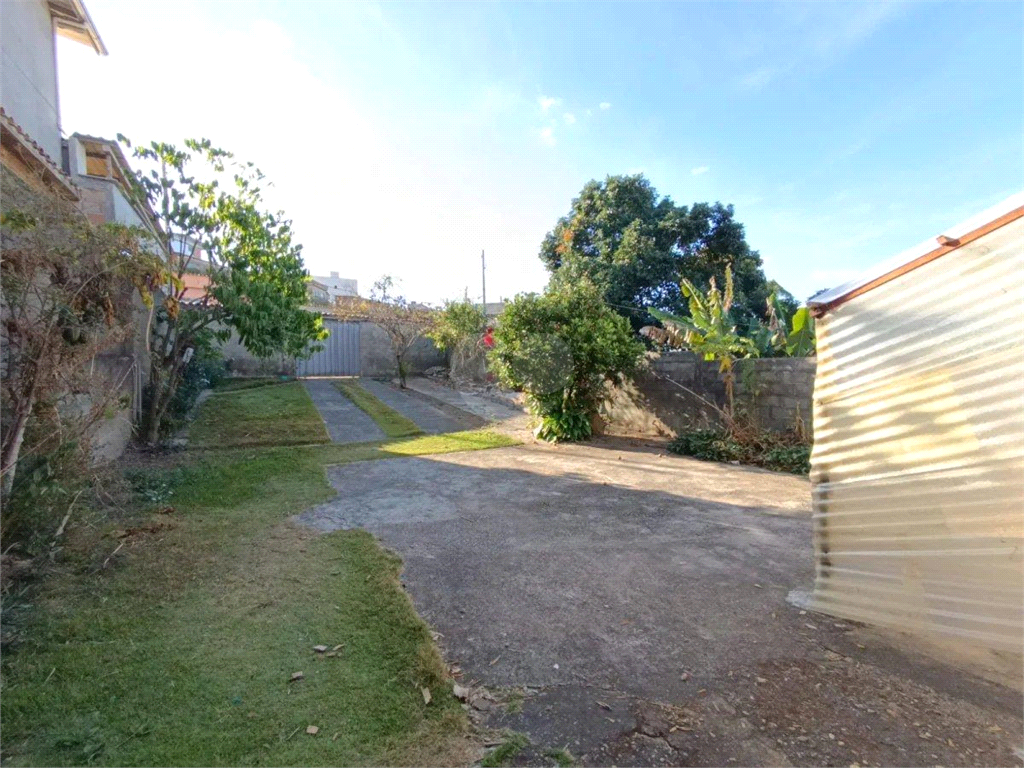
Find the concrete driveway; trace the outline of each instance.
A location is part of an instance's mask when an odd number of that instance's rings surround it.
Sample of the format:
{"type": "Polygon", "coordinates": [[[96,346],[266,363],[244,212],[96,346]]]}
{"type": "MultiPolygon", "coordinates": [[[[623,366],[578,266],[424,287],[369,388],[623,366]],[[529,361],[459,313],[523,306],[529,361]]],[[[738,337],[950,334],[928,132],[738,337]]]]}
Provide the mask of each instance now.
{"type": "Polygon", "coordinates": [[[488,724],[524,731],[534,744],[518,761],[551,765],[544,753],[564,748],[583,764],[831,764],[971,765],[1015,763],[1021,725],[1019,692],[952,668],[848,623],[801,611],[785,602],[790,589],[809,587],[813,577],[808,483],[802,478],[669,456],[636,443],[608,440],[580,446],[529,445],[488,451],[354,464],[328,470],[339,497],[298,517],[323,531],[363,526],[405,560],[404,582],[421,614],[438,632],[450,663],[461,668],[462,682],[492,689],[504,706],[477,699],[488,724]]]}

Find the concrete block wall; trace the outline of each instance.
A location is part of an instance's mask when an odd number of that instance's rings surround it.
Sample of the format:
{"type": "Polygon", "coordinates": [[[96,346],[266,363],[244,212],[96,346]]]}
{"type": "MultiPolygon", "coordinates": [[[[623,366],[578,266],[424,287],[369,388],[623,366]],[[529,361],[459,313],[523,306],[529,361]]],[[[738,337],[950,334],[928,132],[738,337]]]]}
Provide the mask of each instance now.
{"type": "MultiPolygon", "coordinates": [[[[602,410],[606,433],[626,435],[674,436],[680,431],[712,427],[719,423],[720,417],[716,410],[726,405],[725,387],[717,363],[708,362],[689,352],[671,352],[663,354],[649,353],[644,370],[631,381],[616,387],[609,386],[602,410]]],[[[811,406],[815,367],[814,357],[741,360],[735,370],[734,398],[737,412],[744,413],[762,428],[772,431],[787,431],[801,422],[809,434],[811,427],[811,406]]]]}

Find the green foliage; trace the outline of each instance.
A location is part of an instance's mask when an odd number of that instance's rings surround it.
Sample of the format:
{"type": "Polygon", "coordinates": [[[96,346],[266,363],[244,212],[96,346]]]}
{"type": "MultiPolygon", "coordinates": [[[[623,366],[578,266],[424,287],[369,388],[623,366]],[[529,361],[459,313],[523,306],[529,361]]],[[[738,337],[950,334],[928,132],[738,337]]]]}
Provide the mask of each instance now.
{"type": "Polygon", "coordinates": [[[224,343],[234,329],[243,345],[258,358],[278,353],[303,357],[318,349],[316,342],[327,337],[320,315],[305,310],[308,277],[301,255],[301,246],[293,242],[291,224],[282,214],[265,211],[260,184],[264,177],[251,163],[241,163],[205,139],[185,141],[183,149],[160,141],[135,148],[133,154],[151,168],[136,171],[136,194],[151,205],[165,234],[164,246],[171,261],[172,278],[165,288],[167,297],[158,311],[150,341],[151,361],[149,406],[146,416],[147,441],[155,442],[180,382],[188,349],[204,344],[211,337],[224,343]],[[201,268],[210,280],[205,296],[185,303],[184,274],[201,268]]]}
{"type": "Polygon", "coordinates": [[[808,307],[796,307],[794,303],[781,296],[774,290],[767,300],[767,321],[753,320],[749,323],[748,334],[762,357],[783,356],[800,357],[814,355],[816,342],[813,317],[808,307]]]}
{"type": "Polygon", "coordinates": [[[806,475],[810,469],[809,457],[810,445],[796,434],[776,434],[736,430],[702,429],[682,432],[667,446],[671,452],[704,460],[720,462],[749,464],[773,470],[806,475]]]}
{"type": "Polygon", "coordinates": [[[542,243],[540,256],[556,284],[570,284],[585,278],[597,285],[603,297],[638,328],[645,324],[647,307],[682,315],[686,302],[679,288],[680,277],[699,285],[707,285],[713,277],[722,281],[726,266],[731,264],[736,280],[736,314],[743,320],[764,317],[765,300],[777,285],[765,279],[759,254],[746,243],[743,225],[735,220],[732,205],[702,203],[679,207],[669,197],[661,197],[644,175],[609,176],[603,181],[588,181],[565,217],[561,218],[542,243]]]}
{"type": "MultiPolygon", "coordinates": [[[[650,312],[668,329],[667,341],[691,350],[708,361],[717,361],[725,384],[728,411],[727,416],[732,419],[734,407],[734,363],[738,358],[756,356],[759,350],[753,340],[738,334],[730,313],[734,295],[734,290],[731,269],[725,266],[725,290],[719,290],[713,277],[706,293],[701,293],[688,279],[681,280],[681,290],[688,301],[690,317],[681,317],[654,310],[650,312]]],[[[647,335],[660,338],[650,330],[647,335]]]]}
{"type": "Polygon", "coordinates": [[[597,413],[605,381],[617,382],[635,370],[644,349],[632,333],[628,322],[605,304],[599,290],[586,280],[575,284],[556,286],[544,295],[520,295],[507,304],[497,324],[490,359],[496,375],[505,386],[526,392],[531,411],[542,419],[536,435],[547,440],[581,440],[591,436],[591,420],[597,413]]]}
{"type": "Polygon", "coordinates": [[[475,344],[486,328],[487,319],[482,307],[467,300],[460,301],[447,301],[437,315],[433,326],[426,334],[441,351],[453,351],[470,344],[475,344]]]}
{"type": "Polygon", "coordinates": [[[511,732],[503,743],[483,757],[480,763],[482,768],[499,768],[508,764],[512,760],[530,744],[529,738],[521,732],[511,732]]]}
{"type": "Polygon", "coordinates": [[[205,389],[215,387],[226,375],[226,367],[223,357],[218,348],[209,344],[198,347],[190,360],[184,365],[179,383],[165,413],[165,417],[161,424],[162,434],[169,435],[184,425],[199,396],[205,389]]]}

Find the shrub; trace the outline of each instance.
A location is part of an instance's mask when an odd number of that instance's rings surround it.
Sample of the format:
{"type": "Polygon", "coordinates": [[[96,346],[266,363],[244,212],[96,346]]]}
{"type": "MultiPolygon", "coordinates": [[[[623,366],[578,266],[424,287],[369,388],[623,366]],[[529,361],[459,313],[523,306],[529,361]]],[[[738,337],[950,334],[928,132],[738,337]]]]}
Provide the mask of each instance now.
{"type": "Polygon", "coordinates": [[[722,462],[735,462],[754,465],[773,470],[806,475],[810,469],[809,459],[810,445],[795,433],[778,434],[748,430],[733,430],[703,429],[681,432],[667,447],[671,452],[704,460],[722,462]]]}
{"type": "Polygon", "coordinates": [[[183,426],[194,406],[199,396],[205,389],[213,387],[226,376],[226,364],[219,350],[208,344],[197,348],[190,361],[184,366],[180,381],[164,415],[161,425],[161,435],[166,436],[172,434],[183,426]]]}
{"type": "Polygon", "coordinates": [[[497,323],[490,360],[496,375],[505,386],[525,392],[531,411],[541,419],[535,435],[544,440],[583,440],[590,437],[592,420],[598,411],[605,381],[617,382],[635,370],[643,351],[641,343],[634,337],[629,322],[606,305],[597,289],[587,281],[558,287],[543,295],[522,295],[507,304],[497,323]]]}

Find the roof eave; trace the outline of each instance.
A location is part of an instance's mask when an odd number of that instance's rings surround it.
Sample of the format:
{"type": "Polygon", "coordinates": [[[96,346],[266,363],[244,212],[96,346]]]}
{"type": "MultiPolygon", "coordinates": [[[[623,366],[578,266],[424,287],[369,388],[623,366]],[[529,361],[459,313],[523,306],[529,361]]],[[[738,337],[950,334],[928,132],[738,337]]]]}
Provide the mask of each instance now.
{"type": "Polygon", "coordinates": [[[92,47],[98,55],[108,55],[108,52],[82,0],[48,0],[48,7],[57,33],[64,37],[92,47]]]}
{"type": "Polygon", "coordinates": [[[1024,216],[1024,192],[1020,192],[968,220],[947,229],[944,233],[923,242],[863,273],[853,280],[811,297],[807,302],[814,315],[819,317],[828,311],[850,300],[953,251],[1011,222],[1024,216]]]}

